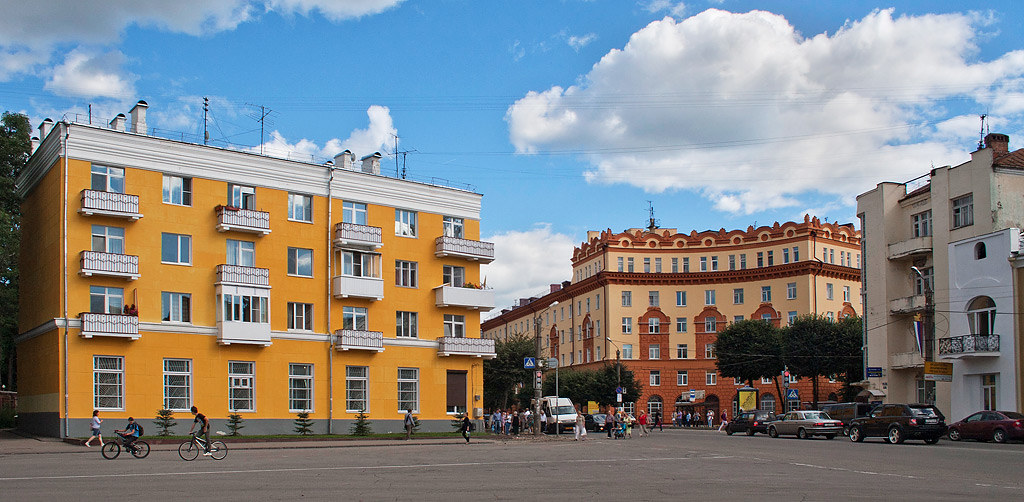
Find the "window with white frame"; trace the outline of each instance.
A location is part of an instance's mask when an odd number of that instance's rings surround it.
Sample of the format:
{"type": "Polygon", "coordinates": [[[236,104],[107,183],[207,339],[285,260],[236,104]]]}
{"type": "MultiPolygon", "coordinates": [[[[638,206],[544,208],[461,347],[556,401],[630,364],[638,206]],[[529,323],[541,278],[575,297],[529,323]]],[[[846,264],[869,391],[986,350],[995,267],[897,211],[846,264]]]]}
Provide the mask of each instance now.
{"type": "Polygon", "coordinates": [[[98,252],[116,254],[124,254],[125,250],[124,228],[99,225],[92,225],[91,247],[91,251],[98,252]]]}
{"type": "Polygon", "coordinates": [[[226,239],[226,256],[228,265],[254,267],[254,243],[249,241],[243,241],[231,239],[226,239]]]}
{"type": "Polygon", "coordinates": [[[699,271],[704,272],[708,270],[708,266],[707,257],[700,257],[699,260],[699,271]]]}
{"type": "Polygon", "coordinates": [[[762,286],[761,291],[761,302],[771,302],[771,286],[762,286]]]}
{"type": "Polygon", "coordinates": [[[677,344],[676,349],[677,347],[677,353],[676,355],[677,359],[684,359],[688,358],[688,344],[677,344]]]}
{"type": "Polygon", "coordinates": [[[683,272],[686,273],[690,272],[689,261],[689,257],[683,257],[683,272]]]}
{"type": "Polygon", "coordinates": [[[633,344],[622,344],[622,359],[633,359],[633,344]]]}
{"type": "Polygon", "coordinates": [[[676,306],[686,306],[687,300],[686,295],[686,291],[676,291],[676,306]]]}
{"type": "Polygon", "coordinates": [[[659,307],[659,291],[649,291],[649,306],[654,307],[659,307]]]}
{"type": "Polygon", "coordinates": [[[659,370],[651,370],[649,376],[649,380],[650,386],[661,386],[661,376],[659,370]]]}
{"type": "Polygon", "coordinates": [[[740,322],[744,320],[744,316],[742,315],[735,315],[733,319],[733,323],[735,323],[740,322]]]}
{"type": "Polygon", "coordinates": [[[649,359],[655,360],[660,359],[660,344],[649,344],[649,359]]]}
{"type": "Polygon", "coordinates": [[[797,282],[792,282],[787,284],[787,299],[796,299],[797,295],[797,282]]]}
{"type": "Polygon", "coordinates": [[[632,331],[632,317],[622,317],[622,334],[630,334],[632,331]]]}
{"type": "Polygon", "coordinates": [[[631,291],[623,291],[621,294],[621,302],[623,307],[630,307],[631,305],[631,291]]]}
{"type": "Polygon", "coordinates": [[[662,273],[662,258],[655,258],[655,273],[662,273]]]}
{"type": "Polygon", "coordinates": [[[679,271],[679,262],[678,258],[674,257],[672,258],[671,259],[671,272],[674,273],[678,273],[679,271]]]}
{"type": "Polygon", "coordinates": [[[676,317],[676,331],[679,333],[683,333],[687,331],[687,317],[676,317]]]}
{"type": "Polygon", "coordinates": [[[288,382],[289,400],[289,412],[310,412],[314,411],[313,393],[314,391],[314,365],[301,363],[289,363],[289,378],[288,382]]]}
{"type": "Polygon", "coordinates": [[[367,205],[363,203],[347,201],[343,202],[342,211],[342,220],[344,223],[348,223],[360,225],[367,225],[367,205]]]}
{"type": "Polygon", "coordinates": [[[255,197],[255,188],[253,187],[238,185],[229,185],[229,205],[235,207],[244,209],[255,210],[256,208],[255,197]]]}
{"type": "Polygon", "coordinates": [[[287,257],[288,275],[304,277],[313,277],[313,249],[289,247],[287,257]]]}
{"type": "Polygon", "coordinates": [[[714,271],[718,271],[718,256],[712,256],[711,259],[711,270],[714,271]]]}
{"type": "Polygon", "coordinates": [[[774,266],[773,251],[769,250],[768,252],[767,250],[767,265],[769,266],[774,266]]]}
{"type": "Polygon", "coordinates": [[[969,194],[964,196],[956,198],[952,200],[952,228],[958,228],[973,225],[973,194],[969,194]]]}
{"type": "Polygon", "coordinates": [[[364,307],[359,307],[345,306],[343,309],[343,329],[364,331],[368,330],[368,309],[364,307]]]}
{"type": "Polygon", "coordinates": [[[97,191],[102,191],[123,194],[125,181],[124,177],[125,169],[121,168],[92,164],[91,169],[91,189],[97,191]]]}
{"type": "Polygon", "coordinates": [[[829,300],[833,300],[834,298],[834,285],[831,283],[826,283],[826,299],[829,300]]]}
{"type": "Polygon", "coordinates": [[[443,265],[443,284],[455,287],[463,287],[465,284],[465,267],[457,266],[443,265]]]}
{"type": "Polygon", "coordinates": [[[644,273],[651,273],[651,258],[649,257],[645,257],[643,263],[644,273]]]}
{"type": "Polygon", "coordinates": [[[417,237],[417,212],[399,209],[395,209],[395,235],[407,237],[417,237]]]}
{"type": "Polygon", "coordinates": [[[269,323],[269,297],[245,295],[233,295],[225,294],[223,297],[223,320],[231,322],[269,323]]]}
{"type": "Polygon", "coordinates": [[[100,286],[90,286],[90,312],[96,313],[119,314],[123,313],[124,305],[124,293],[123,288],[108,287],[100,286]]]}
{"type": "Polygon", "coordinates": [[[932,235],[931,222],[932,216],[931,209],[923,212],[912,215],[912,225],[913,237],[923,237],[932,235]]]}
{"type": "Polygon", "coordinates": [[[419,372],[418,368],[397,368],[398,409],[399,413],[408,410],[412,410],[416,414],[419,410],[419,403],[418,380],[419,372]]]}
{"type": "Polygon", "coordinates": [[[120,356],[109,356],[93,355],[93,377],[94,409],[103,410],[124,410],[124,358],[120,356]]]}
{"type": "Polygon", "coordinates": [[[734,294],[734,304],[744,304],[744,288],[735,288],[733,292],[734,294]]]}
{"type": "Polygon", "coordinates": [[[342,274],[347,276],[360,277],[375,277],[376,272],[374,265],[375,261],[380,255],[374,253],[370,253],[348,250],[341,250],[342,274]]]}
{"type": "Polygon", "coordinates": [[[466,327],[464,315],[444,314],[444,336],[446,337],[465,338],[465,331],[466,327]]]}
{"type": "Polygon", "coordinates": [[[396,281],[396,286],[414,288],[416,288],[418,283],[418,266],[417,262],[398,260],[395,261],[396,281]]]}
{"type": "Polygon", "coordinates": [[[418,316],[417,312],[396,311],[396,337],[414,338],[418,338],[418,316]]]}
{"type": "Polygon", "coordinates": [[[764,385],[768,385],[772,383],[772,379],[769,377],[761,377],[760,382],[764,385]]]}
{"type": "Polygon", "coordinates": [[[302,194],[288,193],[288,219],[295,221],[306,222],[312,222],[312,212],[313,200],[311,196],[302,194]]]}
{"type": "Polygon", "coordinates": [[[787,317],[787,321],[789,325],[790,325],[794,324],[798,316],[798,315],[797,311],[789,311],[787,317]]]}
{"type": "Polygon", "coordinates": [[[255,411],[254,400],[254,362],[246,361],[229,361],[229,411],[234,412],[250,412],[255,411]]]}
{"type": "Polygon", "coordinates": [[[191,236],[182,234],[161,233],[161,262],[166,264],[187,265],[191,265],[191,236]]]}
{"type": "Polygon", "coordinates": [[[163,409],[175,411],[188,411],[191,406],[192,386],[191,359],[163,359],[163,409]]]}
{"type": "Polygon", "coordinates": [[[706,385],[710,386],[717,385],[717,372],[713,371],[706,371],[706,385]]]}
{"type": "Polygon", "coordinates": [[[648,319],[648,334],[655,334],[660,333],[660,319],[652,317],[648,319]]]}
{"type": "Polygon", "coordinates": [[[677,370],[677,386],[688,386],[688,371],[682,370],[677,370]]]}
{"type": "Polygon", "coordinates": [[[191,323],[190,309],[191,303],[191,295],[187,293],[161,292],[162,321],[169,322],[174,322],[191,323]]]}
{"type": "Polygon", "coordinates": [[[288,329],[293,330],[313,331],[313,304],[307,303],[287,302],[288,329]]]}
{"type": "Polygon", "coordinates": [[[357,413],[369,411],[368,388],[368,367],[364,366],[346,366],[346,412],[351,413],[357,413]]]}
{"type": "Polygon", "coordinates": [[[715,290],[705,290],[705,305],[715,305],[716,300],[715,296],[715,290]]]}
{"type": "Polygon", "coordinates": [[[443,216],[443,228],[444,236],[462,239],[464,236],[464,220],[463,218],[448,216],[443,216]]]}
{"type": "Polygon", "coordinates": [[[163,203],[184,206],[192,206],[192,178],[182,177],[164,174],[163,177],[163,188],[162,199],[163,203]]]}
{"type": "Polygon", "coordinates": [[[708,359],[714,359],[716,358],[715,351],[715,346],[712,342],[711,344],[706,344],[705,347],[705,358],[708,359]]]}
{"type": "Polygon", "coordinates": [[[717,318],[711,316],[705,317],[705,332],[710,333],[717,332],[717,318]]]}
{"type": "Polygon", "coordinates": [[[920,268],[921,275],[914,274],[914,291],[916,295],[922,295],[926,294],[926,291],[930,289],[934,291],[933,287],[934,281],[934,270],[932,267],[920,268]]]}
{"type": "Polygon", "coordinates": [[[739,256],[740,264],[740,269],[744,271],[747,267],[747,265],[746,254],[740,254],[739,256]]]}
{"type": "Polygon", "coordinates": [[[634,268],[634,258],[632,257],[628,257],[627,260],[627,272],[632,273],[635,271],[634,268]]]}
{"type": "Polygon", "coordinates": [[[790,263],[790,257],[789,248],[785,248],[782,250],[783,254],[783,263],[786,264],[790,263]]]}
{"type": "Polygon", "coordinates": [[[735,270],[736,268],[736,255],[728,255],[729,270],[735,270]]]}
{"type": "Polygon", "coordinates": [[[624,272],[624,261],[623,257],[617,257],[617,271],[620,272],[624,272]]]}
{"type": "Polygon", "coordinates": [[[759,267],[763,267],[764,265],[764,253],[762,252],[757,252],[756,255],[757,266],[759,267]]]}

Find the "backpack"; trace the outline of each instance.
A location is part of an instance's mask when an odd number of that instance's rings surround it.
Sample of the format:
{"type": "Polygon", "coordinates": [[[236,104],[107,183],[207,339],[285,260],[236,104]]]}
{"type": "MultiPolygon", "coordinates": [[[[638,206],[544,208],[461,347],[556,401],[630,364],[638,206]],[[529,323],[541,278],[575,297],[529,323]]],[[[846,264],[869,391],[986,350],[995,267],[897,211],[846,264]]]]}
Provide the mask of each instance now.
{"type": "Polygon", "coordinates": [[[144,429],[142,425],[137,422],[136,423],[138,431],[138,436],[141,437],[144,435],[144,429]]]}

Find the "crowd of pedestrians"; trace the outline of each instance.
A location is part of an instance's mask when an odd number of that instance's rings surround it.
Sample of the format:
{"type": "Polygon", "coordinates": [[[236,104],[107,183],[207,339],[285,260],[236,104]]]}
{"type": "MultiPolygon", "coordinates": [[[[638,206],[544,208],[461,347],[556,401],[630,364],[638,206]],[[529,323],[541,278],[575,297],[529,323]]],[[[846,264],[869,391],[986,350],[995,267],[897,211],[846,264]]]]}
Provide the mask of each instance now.
{"type": "MultiPolygon", "coordinates": [[[[485,427],[493,433],[498,434],[517,436],[521,434],[533,434],[534,430],[533,412],[528,409],[519,409],[513,407],[506,410],[498,409],[484,415],[485,427]]],[[[547,417],[544,415],[540,416],[543,429],[547,417]]]]}
{"type": "MultiPolygon", "coordinates": [[[[708,409],[703,411],[687,410],[678,410],[663,418],[659,410],[649,414],[642,410],[636,414],[609,405],[606,415],[606,432],[608,438],[632,438],[635,428],[639,437],[649,436],[652,431],[664,429],[664,421],[670,420],[671,426],[682,428],[713,428],[717,425],[720,432],[728,423],[727,414],[724,410],[716,417],[714,410],[708,409]]],[[[494,434],[517,436],[521,434],[533,434],[534,418],[532,410],[513,407],[505,410],[497,409],[484,414],[485,428],[494,434]]],[[[577,418],[574,427],[574,440],[586,440],[586,416],[581,410],[580,406],[576,405],[577,418]]],[[[547,422],[554,419],[542,411],[540,418],[541,431],[547,431],[547,422]]]]}

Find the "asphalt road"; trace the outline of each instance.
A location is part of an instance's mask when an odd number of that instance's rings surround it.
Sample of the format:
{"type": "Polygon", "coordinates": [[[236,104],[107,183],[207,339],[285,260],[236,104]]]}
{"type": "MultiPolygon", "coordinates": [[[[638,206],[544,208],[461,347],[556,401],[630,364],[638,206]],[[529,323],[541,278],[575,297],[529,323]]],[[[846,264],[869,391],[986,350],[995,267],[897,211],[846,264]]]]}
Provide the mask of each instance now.
{"type": "Polygon", "coordinates": [[[593,433],[587,442],[575,443],[570,438],[537,440],[479,440],[467,445],[458,440],[444,440],[428,444],[346,445],[337,447],[298,447],[293,443],[232,449],[224,461],[203,457],[191,462],[182,461],[170,446],[155,447],[149,458],[138,460],[124,454],[114,461],[104,460],[96,449],[72,448],[65,451],[5,454],[0,444],[0,490],[5,500],[112,499],[178,500],[200,496],[208,500],[478,500],[556,501],[715,500],[1019,500],[1024,499],[1024,445],[942,441],[930,447],[917,440],[891,446],[876,438],[857,445],[842,437],[834,440],[731,436],[703,430],[665,430],[644,438],[614,441],[593,433]]]}

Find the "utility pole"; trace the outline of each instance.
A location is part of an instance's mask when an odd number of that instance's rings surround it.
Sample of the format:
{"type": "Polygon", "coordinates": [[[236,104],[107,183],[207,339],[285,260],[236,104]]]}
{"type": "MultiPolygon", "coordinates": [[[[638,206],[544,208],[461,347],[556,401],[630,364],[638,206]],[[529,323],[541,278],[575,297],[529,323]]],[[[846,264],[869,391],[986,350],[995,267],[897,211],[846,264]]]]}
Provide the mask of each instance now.
{"type": "Polygon", "coordinates": [[[203,129],[204,127],[203,136],[203,144],[206,145],[208,144],[209,135],[208,130],[208,119],[209,101],[208,97],[203,97],[203,129]]]}
{"type": "Polygon", "coordinates": [[[542,394],[542,371],[540,368],[542,360],[541,349],[541,339],[542,319],[538,317],[534,317],[535,339],[535,356],[537,363],[537,368],[535,368],[534,395],[534,409],[533,418],[534,426],[533,428],[535,437],[541,435],[541,422],[540,418],[542,394]]]}
{"type": "Polygon", "coordinates": [[[931,285],[931,281],[926,278],[921,270],[917,266],[912,266],[911,269],[914,273],[922,282],[925,298],[924,329],[924,338],[922,346],[923,357],[924,361],[934,361],[933,351],[934,339],[934,314],[935,310],[934,299],[934,292],[931,285]]]}

